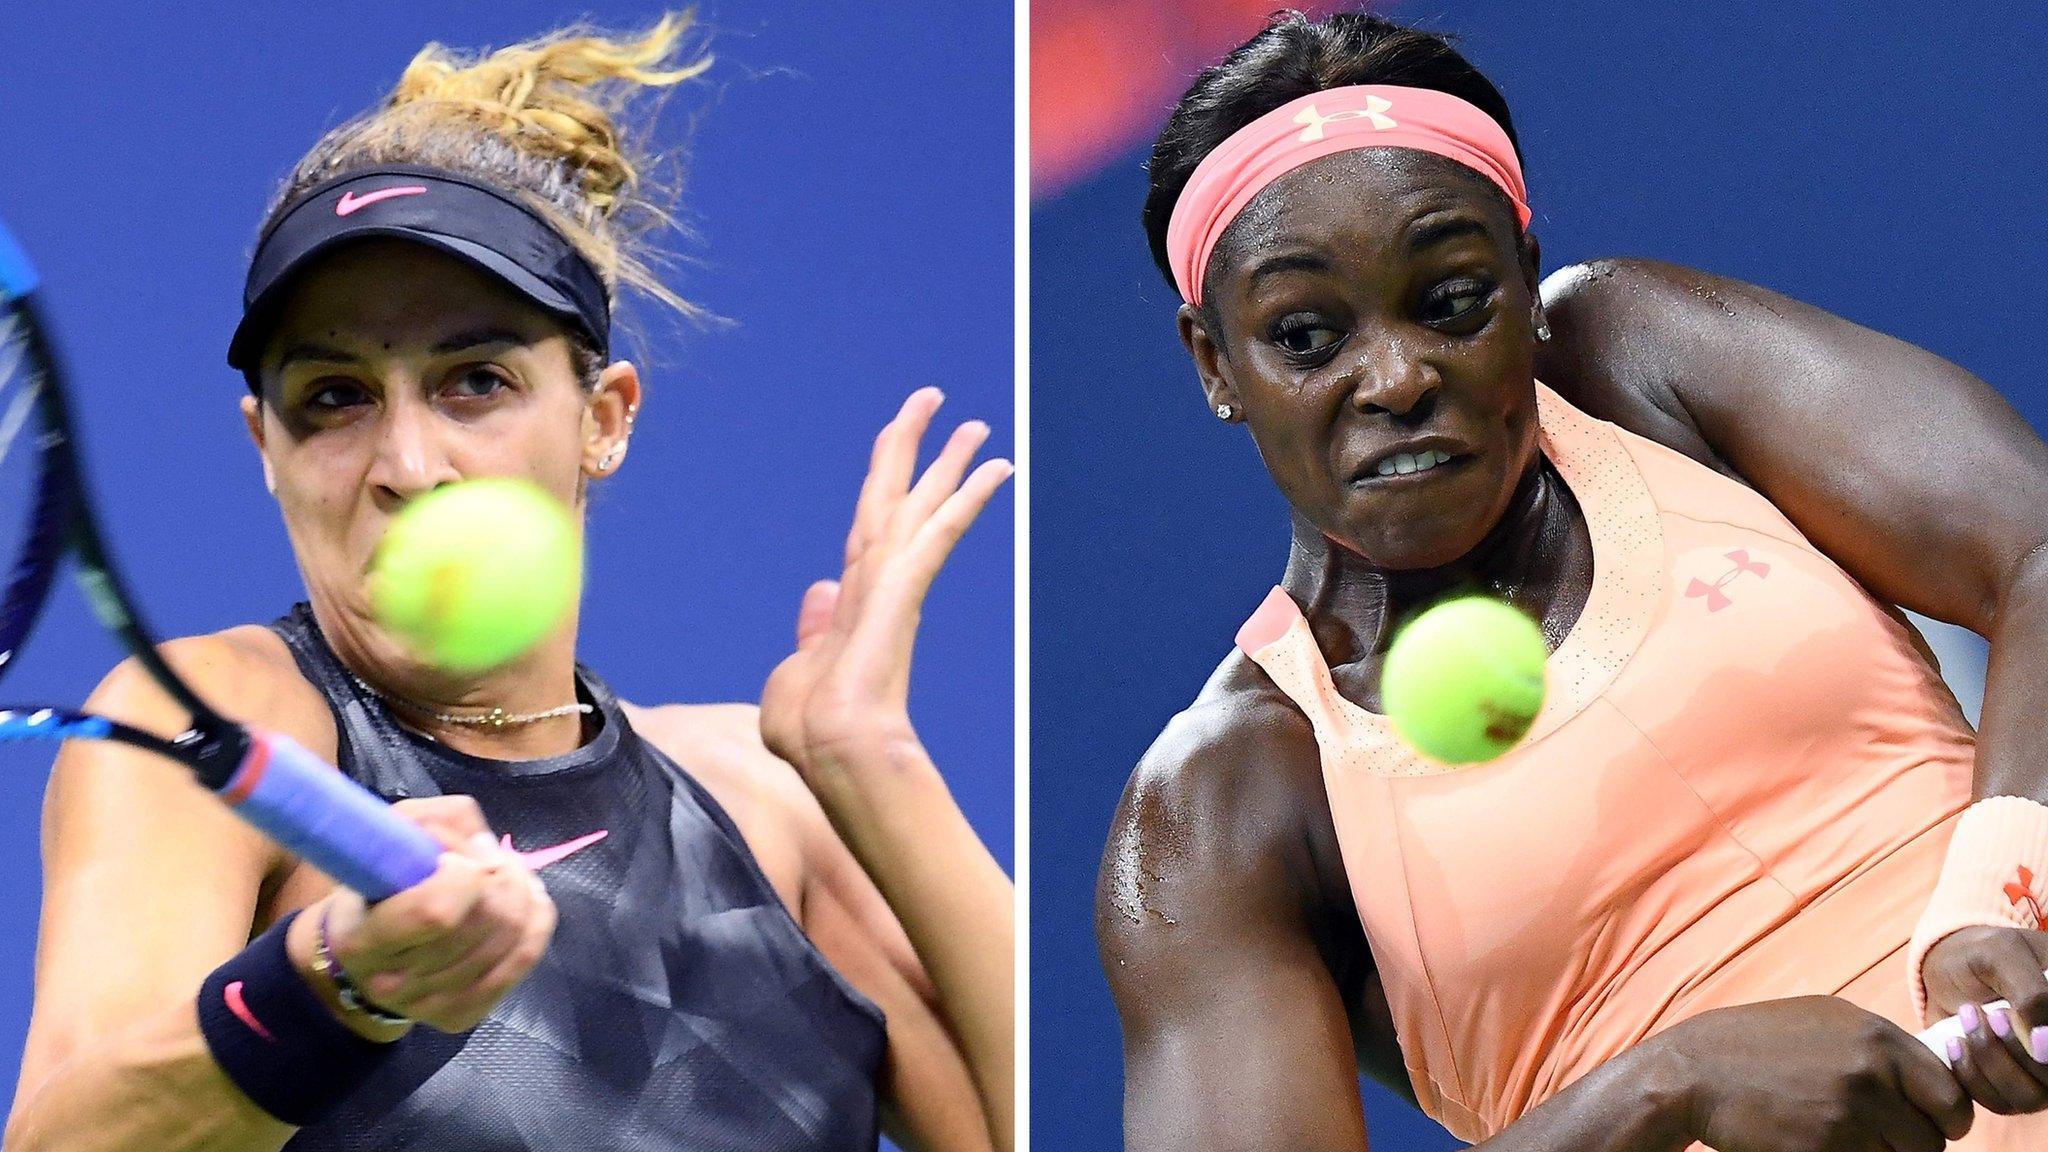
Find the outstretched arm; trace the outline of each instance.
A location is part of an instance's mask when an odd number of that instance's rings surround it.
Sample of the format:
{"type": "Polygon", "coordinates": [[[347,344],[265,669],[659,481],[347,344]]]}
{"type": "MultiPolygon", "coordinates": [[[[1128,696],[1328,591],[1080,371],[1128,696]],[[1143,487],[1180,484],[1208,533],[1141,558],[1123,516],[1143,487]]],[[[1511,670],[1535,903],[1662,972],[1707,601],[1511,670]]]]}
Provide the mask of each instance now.
{"type": "Polygon", "coordinates": [[[796,767],[842,838],[900,921],[935,988],[946,1022],[957,1037],[983,1102],[991,1141],[1001,1150],[1012,1146],[1014,1126],[1014,897],[1011,882],[968,823],[909,721],[908,694],[911,660],[923,598],[954,546],[1013,469],[1007,461],[992,460],[968,470],[989,429],[973,421],[956,430],[932,465],[913,484],[919,445],[942,398],[935,388],[914,393],[878,438],[857,507],[841,579],[814,584],[799,611],[797,650],[773,672],[762,697],[761,724],[767,747],[796,767]]]}

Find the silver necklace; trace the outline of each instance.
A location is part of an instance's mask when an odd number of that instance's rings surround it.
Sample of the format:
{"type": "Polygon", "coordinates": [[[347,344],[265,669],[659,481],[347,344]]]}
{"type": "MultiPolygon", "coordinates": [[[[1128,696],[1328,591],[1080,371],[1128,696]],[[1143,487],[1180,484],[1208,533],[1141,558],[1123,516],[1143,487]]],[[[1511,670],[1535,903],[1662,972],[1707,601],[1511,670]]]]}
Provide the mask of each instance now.
{"type": "Polygon", "coordinates": [[[495,706],[486,712],[466,715],[438,712],[410,701],[381,692],[351,672],[350,677],[360,689],[381,701],[446,724],[461,726],[500,728],[520,726],[558,717],[576,714],[588,714],[594,711],[593,705],[581,701],[530,713],[508,713],[495,706]]]}

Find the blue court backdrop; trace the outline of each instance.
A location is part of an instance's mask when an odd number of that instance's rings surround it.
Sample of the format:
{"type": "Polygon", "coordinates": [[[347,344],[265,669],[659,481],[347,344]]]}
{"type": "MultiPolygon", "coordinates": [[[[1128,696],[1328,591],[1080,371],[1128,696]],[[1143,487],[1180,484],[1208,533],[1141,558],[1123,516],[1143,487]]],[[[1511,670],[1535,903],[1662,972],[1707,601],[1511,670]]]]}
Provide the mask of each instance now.
{"type": "MultiPolygon", "coordinates": [[[[1595,256],[1652,256],[1760,283],[1940,353],[1993,383],[2039,428],[2048,427],[2048,384],[2042,381],[2048,156],[2035,105],[2048,83],[2048,19],[2036,5],[1578,3],[1546,5],[1441,0],[1379,7],[1387,15],[1462,35],[1464,52],[1504,90],[1519,130],[1546,271],[1595,256]]],[[[1139,151],[1032,210],[1032,1009],[1034,1145],[1069,1152],[1120,1148],[1120,1035],[1091,932],[1093,884],[1106,829],[1129,771],[1168,718],[1191,699],[1284,565],[1287,512],[1242,429],[1210,416],[1174,331],[1175,292],[1152,268],[1137,218],[1146,185],[1139,151]]],[[[1458,1143],[1383,1089],[1366,1089],[1374,1152],[1423,1152],[1458,1143]]],[[[1970,697],[1981,644],[1943,635],[1959,695],[1970,697]]]]}
{"type": "MultiPolygon", "coordinates": [[[[1009,5],[803,4],[704,0],[698,14],[718,63],[667,100],[656,139],[688,146],[681,265],[669,283],[732,324],[681,328],[642,307],[647,397],[629,461],[594,490],[581,657],[635,702],[755,700],[769,669],[791,648],[797,603],[810,581],[835,574],[872,436],[916,386],[945,388],[944,427],[977,416],[994,425],[989,453],[1010,455],[1013,429],[1013,23],[1009,5]]],[[[0,212],[40,264],[58,332],[76,367],[86,452],[114,548],[159,633],[182,636],[275,617],[302,595],[300,580],[236,406],[244,385],[222,362],[255,232],[273,189],[322,131],[378,101],[423,44],[504,45],[588,15],[607,27],[642,29],[661,15],[657,4],[360,0],[352,3],[0,4],[7,77],[0,104],[0,212]]],[[[1007,864],[1013,830],[1013,516],[1005,491],[961,545],[928,602],[913,687],[913,716],[976,828],[1007,864]]],[[[38,821],[50,750],[0,748],[0,1078],[11,1090],[27,1019],[39,892],[38,821]]],[[[0,699],[75,704],[120,657],[68,583],[0,689],[0,699]]]]}

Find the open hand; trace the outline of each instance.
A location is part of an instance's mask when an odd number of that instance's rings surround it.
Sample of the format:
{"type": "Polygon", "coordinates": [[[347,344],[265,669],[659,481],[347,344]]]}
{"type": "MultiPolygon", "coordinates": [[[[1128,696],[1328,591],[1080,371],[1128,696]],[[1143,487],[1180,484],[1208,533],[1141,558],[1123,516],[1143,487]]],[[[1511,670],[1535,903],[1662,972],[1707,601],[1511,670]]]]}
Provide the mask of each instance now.
{"type": "Polygon", "coordinates": [[[923,599],[951,551],[1014,468],[1007,460],[991,459],[968,471],[990,428],[974,420],[957,427],[931,465],[912,483],[921,442],[943,398],[936,388],[915,391],[877,437],[846,545],[844,570],[838,580],[820,580],[807,591],[798,615],[796,650],[771,673],[761,700],[761,727],[768,748],[795,766],[815,788],[822,774],[888,756],[917,740],[907,712],[910,665],[923,599]]]}

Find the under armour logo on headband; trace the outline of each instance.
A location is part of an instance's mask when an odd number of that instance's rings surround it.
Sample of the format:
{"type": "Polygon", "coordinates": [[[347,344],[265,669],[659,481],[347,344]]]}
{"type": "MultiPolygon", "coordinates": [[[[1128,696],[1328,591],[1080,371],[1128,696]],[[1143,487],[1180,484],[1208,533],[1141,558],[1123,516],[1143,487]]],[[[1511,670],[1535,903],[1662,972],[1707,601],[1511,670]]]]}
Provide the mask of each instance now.
{"type": "Polygon", "coordinates": [[[1362,118],[1371,119],[1375,131],[1384,131],[1397,127],[1397,122],[1384,113],[1392,107],[1389,100],[1376,96],[1367,96],[1365,108],[1340,111],[1329,115],[1322,115],[1312,103],[1294,116],[1294,122],[1307,126],[1297,139],[1304,144],[1325,138],[1324,125],[1340,121],[1362,118]]]}
{"type": "Polygon", "coordinates": [[[1234,132],[1200,161],[1177,198],[1167,228],[1166,246],[1172,278],[1184,301],[1201,306],[1201,282],[1219,238],[1235,219],[1267,186],[1296,168],[1342,151],[1393,147],[1432,153],[1475,172],[1502,190],[1514,207],[1519,225],[1526,230],[1531,218],[1519,158],[1503,126],[1482,109],[1450,93],[1397,85],[1352,85],[1321,90],[1283,104],[1234,132]],[[1402,112],[1398,121],[1388,113],[1398,104],[1402,112]],[[1349,127],[1341,121],[1365,121],[1349,127]]]}

